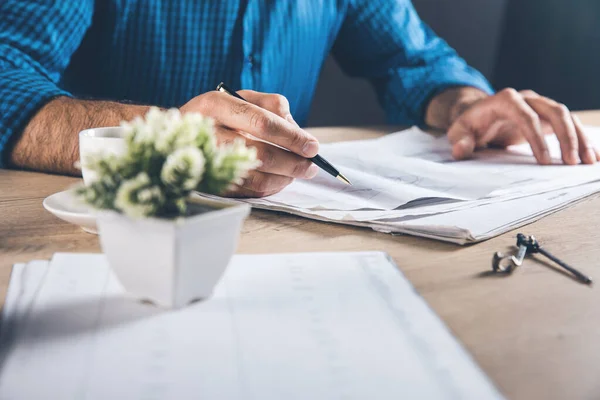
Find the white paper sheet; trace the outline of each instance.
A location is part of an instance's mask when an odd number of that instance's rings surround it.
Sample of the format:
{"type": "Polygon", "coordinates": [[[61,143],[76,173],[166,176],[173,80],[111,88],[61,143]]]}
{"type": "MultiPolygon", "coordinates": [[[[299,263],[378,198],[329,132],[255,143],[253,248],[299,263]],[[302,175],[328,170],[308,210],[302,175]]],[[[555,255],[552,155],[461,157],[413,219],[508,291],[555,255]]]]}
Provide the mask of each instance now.
{"type": "Polygon", "coordinates": [[[572,204],[600,191],[600,183],[598,182],[567,189],[554,191],[525,198],[487,204],[482,206],[429,216],[407,221],[397,221],[391,220],[376,222],[374,226],[380,223],[380,229],[392,232],[405,232],[436,239],[446,236],[443,240],[461,244],[484,240],[533,222],[552,213],[559,211],[572,204]],[[459,225],[456,221],[468,221],[468,224],[459,225]]]}
{"type": "MultiPolygon", "coordinates": [[[[554,166],[538,166],[527,144],[513,146],[506,150],[486,149],[476,153],[474,159],[458,162],[452,159],[451,148],[446,138],[433,136],[415,128],[376,139],[323,145],[321,153],[355,183],[351,188],[323,173],[311,181],[297,181],[278,194],[264,199],[246,200],[257,208],[287,212],[319,220],[368,227],[384,232],[412,234],[462,244],[480,241],[535,220],[542,216],[565,207],[575,201],[600,191],[599,186],[591,184],[600,181],[600,165],[562,166],[559,143],[554,135],[546,138],[554,166]],[[514,207],[519,211],[510,212],[514,207]]],[[[600,148],[600,129],[587,128],[592,143],[600,148]]]]}
{"type": "MultiPolygon", "coordinates": [[[[31,308],[34,299],[48,269],[49,262],[45,260],[37,260],[24,264],[18,264],[14,265],[11,274],[9,287],[6,294],[5,303],[2,315],[0,329],[0,337],[5,339],[6,343],[17,334],[16,330],[18,325],[17,318],[26,316],[31,308]]],[[[8,349],[4,346],[0,346],[0,363],[8,349]]]]}
{"type": "Polygon", "coordinates": [[[413,235],[463,245],[479,242],[526,225],[552,213],[559,211],[600,191],[600,183],[596,182],[571,188],[543,193],[536,195],[500,201],[483,202],[478,205],[437,213],[428,213],[418,216],[418,209],[410,211],[414,215],[405,215],[396,219],[392,214],[378,214],[382,217],[369,220],[369,212],[363,211],[360,220],[355,219],[356,213],[306,210],[281,207],[255,205],[254,207],[283,212],[317,220],[367,228],[384,233],[413,235]]]}
{"type": "MultiPolygon", "coordinates": [[[[102,255],[56,254],[30,311],[20,322],[19,332],[0,376],[0,399],[47,399],[49,395],[62,399],[307,399],[387,399],[410,398],[445,399],[499,399],[500,395],[384,253],[273,254],[268,256],[236,256],[211,299],[177,311],[166,311],[136,302],[124,295],[102,255]]],[[[22,313],[7,301],[10,315],[22,313]]]]}
{"type": "Polygon", "coordinates": [[[476,153],[476,159],[458,162],[452,159],[450,145],[445,137],[435,137],[416,128],[395,133],[374,140],[328,144],[322,146],[320,153],[351,180],[354,185],[348,186],[321,171],[317,177],[309,181],[297,180],[280,193],[251,203],[266,205],[271,204],[301,209],[345,211],[364,210],[393,210],[416,200],[433,199],[475,200],[490,197],[534,194],[590,182],[600,179],[600,168],[585,165],[567,167],[560,164],[560,148],[555,137],[550,135],[547,139],[552,156],[557,164],[552,166],[538,166],[526,146],[515,146],[508,151],[490,149],[476,153]]]}
{"type": "MultiPolygon", "coordinates": [[[[520,177],[506,176],[495,171],[475,174],[468,170],[457,168],[451,163],[442,163],[410,156],[406,157],[396,152],[395,147],[407,137],[426,143],[430,135],[415,130],[391,135],[385,140],[378,139],[364,145],[364,141],[339,144],[322,145],[320,153],[352,181],[352,187],[344,184],[322,171],[311,181],[297,180],[282,192],[269,197],[264,201],[304,209],[353,210],[369,209],[376,210],[391,210],[419,199],[444,199],[471,200],[484,197],[498,189],[507,187],[519,181],[520,177]]],[[[412,148],[416,151],[420,147],[413,143],[412,148]]]]}

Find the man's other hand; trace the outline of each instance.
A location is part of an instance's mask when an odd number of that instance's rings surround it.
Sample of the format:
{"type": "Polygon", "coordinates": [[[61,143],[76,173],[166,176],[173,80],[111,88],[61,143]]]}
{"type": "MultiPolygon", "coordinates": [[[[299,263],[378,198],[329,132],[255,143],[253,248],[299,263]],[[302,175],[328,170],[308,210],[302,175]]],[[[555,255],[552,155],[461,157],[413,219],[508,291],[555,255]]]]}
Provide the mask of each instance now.
{"type": "MultiPolygon", "coordinates": [[[[576,116],[570,113],[566,106],[532,91],[517,92],[513,89],[505,89],[495,95],[482,97],[461,108],[454,118],[450,118],[451,124],[448,131],[448,138],[452,146],[453,157],[460,160],[471,157],[475,150],[489,145],[503,147],[528,141],[539,164],[547,165],[551,163],[551,158],[543,135],[555,133],[560,144],[563,163],[573,165],[581,163],[592,164],[600,160],[600,153],[592,145],[585,133],[582,124],[576,116]]],[[[454,103],[460,106],[460,100],[454,103]]]]}
{"type": "Polygon", "coordinates": [[[292,182],[294,178],[309,179],[317,174],[319,168],[307,159],[313,157],[318,153],[319,145],[317,139],[300,128],[292,118],[286,97],[276,94],[269,94],[246,90],[242,90],[238,92],[247,102],[227,94],[215,91],[199,95],[180,108],[182,112],[199,112],[214,119],[217,138],[220,143],[227,143],[242,137],[249,146],[255,147],[262,165],[256,170],[251,171],[243,183],[225,195],[233,197],[262,197],[277,193],[292,182]]]}

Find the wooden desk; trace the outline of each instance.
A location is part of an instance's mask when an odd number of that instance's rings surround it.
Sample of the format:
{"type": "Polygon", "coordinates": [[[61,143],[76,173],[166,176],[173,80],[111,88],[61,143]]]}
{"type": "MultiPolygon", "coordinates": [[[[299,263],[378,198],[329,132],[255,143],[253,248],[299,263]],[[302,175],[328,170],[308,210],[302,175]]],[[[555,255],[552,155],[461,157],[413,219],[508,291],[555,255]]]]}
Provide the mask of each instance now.
{"type": "MultiPolygon", "coordinates": [[[[489,270],[492,252],[512,246],[515,231],[471,247],[461,247],[418,238],[393,236],[358,228],[322,223],[287,215],[254,210],[244,227],[239,249],[239,253],[381,250],[391,254],[400,268],[507,397],[513,399],[600,399],[600,289],[579,284],[547,266],[529,260],[514,276],[504,278],[494,277],[484,273],[489,270]]],[[[4,299],[12,264],[37,259],[47,259],[55,252],[99,252],[98,238],[57,219],[42,208],[42,201],[46,196],[64,189],[78,180],[70,178],[22,172],[0,170],[0,299],[4,299]]],[[[600,247],[597,234],[600,224],[600,196],[525,227],[522,231],[535,234],[548,248],[596,278],[600,279],[600,247]]],[[[353,138],[373,137],[391,129],[323,128],[311,131],[325,141],[353,138]]],[[[600,125],[600,112],[580,113],[584,123],[600,125]]]]}

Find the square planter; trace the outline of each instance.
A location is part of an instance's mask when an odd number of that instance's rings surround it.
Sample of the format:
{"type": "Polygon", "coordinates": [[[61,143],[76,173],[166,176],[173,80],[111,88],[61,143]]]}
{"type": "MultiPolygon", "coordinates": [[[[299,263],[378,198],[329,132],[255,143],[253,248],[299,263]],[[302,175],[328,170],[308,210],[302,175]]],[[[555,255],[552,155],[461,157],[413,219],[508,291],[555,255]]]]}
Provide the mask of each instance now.
{"type": "Polygon", "coordinates": [[[100,212],[97,219],[101,246],[114,272],[124,288],[134,296],[170,308],[176,308],[184,306],[192,301],[210,297],[214,287],[220,279],[236,249],[243,222],[250,212],[249,205],[235,202],[210,200],[195,196],[190,203],[191,216],[168,219],[153,218],[133,219],[115,212],[100,212]]]}

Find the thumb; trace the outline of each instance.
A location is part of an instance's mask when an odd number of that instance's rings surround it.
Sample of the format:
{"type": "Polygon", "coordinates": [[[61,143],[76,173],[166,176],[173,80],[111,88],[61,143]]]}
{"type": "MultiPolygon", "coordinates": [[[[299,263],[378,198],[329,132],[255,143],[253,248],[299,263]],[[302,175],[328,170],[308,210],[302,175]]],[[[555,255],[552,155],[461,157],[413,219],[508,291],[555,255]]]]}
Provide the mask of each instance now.
{"type": "Polygon", "coordinates": [[[475,132],[463,123],[462,124],[460,117],[450,128],[448,132],[448,139],[452,147],[452,155],[455,159],[460,160],[470,158],[475,150],[476,144],[476,136],[475,132]]]}

